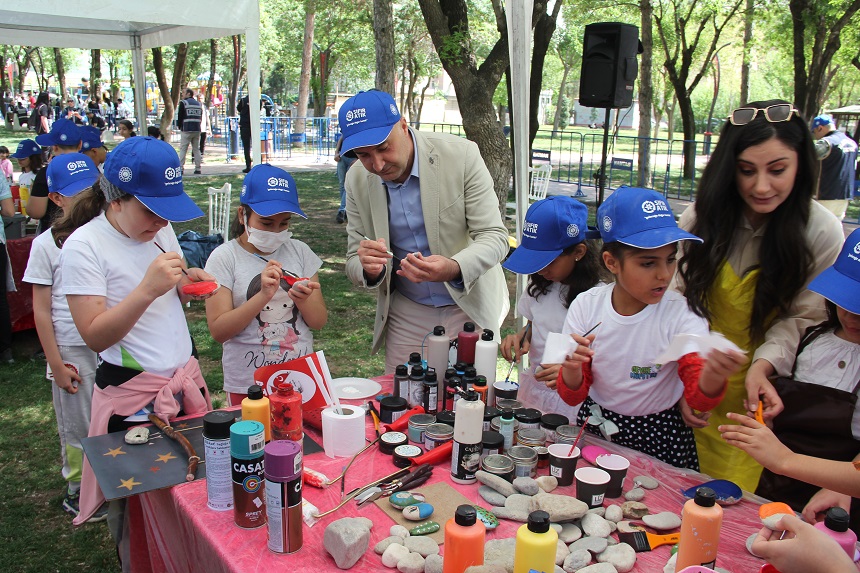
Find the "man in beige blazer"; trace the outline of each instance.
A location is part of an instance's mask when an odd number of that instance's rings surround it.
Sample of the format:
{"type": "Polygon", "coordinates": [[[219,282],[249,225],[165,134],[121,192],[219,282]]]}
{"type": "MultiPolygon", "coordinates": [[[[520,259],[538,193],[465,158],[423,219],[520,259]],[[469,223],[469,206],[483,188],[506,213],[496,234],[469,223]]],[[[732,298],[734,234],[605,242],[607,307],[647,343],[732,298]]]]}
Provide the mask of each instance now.
{"type": "Polygon", "coordinates": [[[348,99],[338,113],[343,137],[342,154],[354,154],[360,161],[346,174],[348,243],[346,272],[353,284],[377,290],[377,307],[372,351],[386,347],[386,373],[392,373],[396,365],[407,361],[410,352],[421,352],[423,338],[438,325],[444,326],[448,336],[453,339],[468,320],[493,331],[498,339],[500,325],[509,309],[509,296],[500,263],[508,251],[507,232],[500,213],[491,177],[474,142],[453,135],[410,130],[389,94],[371,89],[348,99]]]}

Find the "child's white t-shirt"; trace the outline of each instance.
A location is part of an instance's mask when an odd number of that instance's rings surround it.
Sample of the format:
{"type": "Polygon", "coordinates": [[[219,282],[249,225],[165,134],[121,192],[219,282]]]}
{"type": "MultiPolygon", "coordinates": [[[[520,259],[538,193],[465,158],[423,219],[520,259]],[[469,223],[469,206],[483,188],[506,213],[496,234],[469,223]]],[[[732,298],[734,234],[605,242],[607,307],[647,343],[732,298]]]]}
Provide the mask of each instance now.
{"type": "Polygon", "coordinates": [[[667,291],[659,303],[647,306],[637,314],[630,316],[619,315],[613,308],[611,297],[615,283],[595,287],[581,294],[571,303],[562,332],[584,334],[598,323],[593,344],[592,369],[593,383],[588,394],[599,405],[622,415],[637,416],[653,414],[671,408],[683,395],[683,384],[678,375],[676,362],[662,365],[655,364],[654,359],[664,351],[677,334],[707,335],[709,331],[707,321],[689,310],[685,297],[674,291],[667,291]]]}
{"type": "MultiPolygon", "coordinates": [[[[155,242],[167,250],[182,253],[171,224],[159,230],[153,241],[142,242],[129,238],[115,229],[102,213],[90,222],[76,230],[64,243],[60,260],[63,282],[62,292],[66,295],[90,295],[106,297],[106,309],[111,309],[122,301],[141,283],[150,264],[161,253],[155,242]]],[[[191,356],[191,340],[181,301],[175,287],[152,302],[134,326],[122,340],[100,353],[101,357],[110,364],[132,368],[171,378],[176,370],[187,363],[191,356]]]]}
{"type": "Polygon", "coordinates": [[[29,187],[31,187],[34,180],[36,176],[36,174],[32,172],[23,172],[19,174],[18,181],[19,186],[22,185],[29,187]]]}
{"type": "MultiPolygon", "coordinates": [[[[254,383],[253,372],[261,366],[279,364],[297,357],[313,353],[313,334],[304,321],[297,307],[284,289],[280,288],[259,315],[254,319],[238,334],[224,343],[222,359],[225,391],[244,394],[249,386],[254,383]]],[[[266,268],[266,263],[248,252],[235,239],[216,248],[209,257],[205,270],[214,276],[222,287],[230,288],[234,308],[238,308],[260,290],[260,274],[266,268]]],[[[265,255],[267,259],[279,262],[283,269],[301,277],[312,277],[322,265],[322,260],[304,243],[295,239],[291,239],[272,253],[265,255]]]]}
{"type": "Polygon", "coordinates": [[[36,285],[51,286],[51,314],[57,346],[85,346],[71,316],[66,297],[62,290],[62,275],[59,260],[62,251],[56,246],[52,232],[49,230],[36,237],[33,241],[23,281],[36,285]]]}

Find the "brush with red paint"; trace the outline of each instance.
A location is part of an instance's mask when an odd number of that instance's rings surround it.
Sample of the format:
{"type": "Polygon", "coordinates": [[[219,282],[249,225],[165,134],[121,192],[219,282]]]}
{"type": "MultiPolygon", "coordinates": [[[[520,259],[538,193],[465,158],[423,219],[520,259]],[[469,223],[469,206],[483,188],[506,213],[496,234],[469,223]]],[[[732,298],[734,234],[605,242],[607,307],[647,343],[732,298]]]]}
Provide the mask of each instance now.
{"type": "MultiPolygon", "coordinates": [[[[191,280],[192,282],[181,287],[182,293],[191,296],[203,296],[214,293],[219,288],[219,284],[215,281],[193,281],[184,268],[180,268],[183,274],[191,280]]],[[[166,253],[165,249],[161,247],[158,243],[153,241],[155,245],[162,253],[166,253]]]]}
{"type": "MultiPolygon", "coordinates": [[[[301,277],[285,269],[281,268],[281,272],[283,273],[283,278],[288,284],[291,287],[298,282],[304,281],[308,281],[311,279],[307,277],[301,277]]],[[[256,253],[250,253],[259,259],[267,263],[271,262],[264,257],[256,253]]]]}

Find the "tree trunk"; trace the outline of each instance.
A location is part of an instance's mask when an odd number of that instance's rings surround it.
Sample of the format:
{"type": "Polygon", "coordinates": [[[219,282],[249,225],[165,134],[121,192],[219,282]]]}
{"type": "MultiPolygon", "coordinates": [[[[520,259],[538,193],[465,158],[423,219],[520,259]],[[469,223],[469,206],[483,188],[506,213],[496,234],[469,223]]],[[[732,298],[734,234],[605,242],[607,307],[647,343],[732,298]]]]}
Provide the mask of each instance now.
{"type": "Polygon", "coordinates": [[[67,98],[66,86],[65,69],[63,57],[60,48],[53,48],[53,52],[58,79],[61,101],[67,98]]]}
{"type": "Polygon", "coordinates": [[[534,4],[534,12],[533,17],[534,25],[532,58],[530,76],[529,135],[529,158],[531,154],[531,148],[540,126],[538,117],[542,84],[544,64],[551,40],[556,28],[556,19],[560,10],[563,0],[556,0],[552,14],[547,13],[547,0],[537,0],[534,4]]]}
{"type": "Polygon", "coordinates": [[[553,132],[558,131],[560,126],[564,95],[568,77],[571,69],[567,62],[562,62],[563,66],[563,75],[558,90],[558,96],[556,102],[556,108],[553,123],[553,132]]]}
{"type": "Polygon", "coordinates": [[[750,58],[755,6],[755,0],[746,0],[744,19],[743,52],[742,58],[741,73],[740,98],[739,106],[746,105],[749,101],[750,58]]]}
{"type": "Polygon", "coordinates": [[[375,42],[376,64],[375,88],[395,96],[395,49],[392,2],[388,0],[373,0],[373,24],[375,42]]]}
{"type": "Polygon", "coordinates": [[[652,68],[653,46],[652,23],[653,13],[651,0],[640,0],[641,19],[640,24],[640,39],[643,49],[640,61],[638,106],[639,104],[639,123],[638,134],[639,140],[637,182],[640,187],[651,187],[650,133],[653,99],[652,68]]]}
{"type": "Polygon", "coordinates": [[[232,35],[231,39],[233,51],[232,65],[230,87],[230,97],[228,105],[228,115],[235,117],[237,114],[238,94],[243,74],[241,47],[241,35],[232,35]]]}
{"type": "Polygon", "coordinates": [[[188,50],[188,43],[182,43],[175,46],[175,57],[171,87],[171,93],[174,109],[178,108],[179,101],[182,99],[182,93],[185,86],[183,85],[185,73],[188,50]]]}
{"type": "Polygon", "coordinates": [[[207,108],[211,108],[212,94],[215,84],[216,66],[218,46],[217,39],[210,39],[210,55],[209,78],[207,85],[206,91],[205,104],[207,108]]]}
{"type": "Polygon", "coordinates": [[[100,97],[101,89],[101,49],[92,49],[91,54],[90,71],[89,75],[90,83],[90,99],[94,99],[100,97]]]}
{"type": "MultiPolygon", "coordinates": [[[[293,122],[293,133],[300,134],[305,134],[305,123],[304,118],[308,116],[309,95],[311,74],[315,16],[316,0],[305,0],[305,21],[299,89],[297,105],[297,120],[293,122]]],[[[298,141],[292,144],[296,147],[304,147],[302,142],[298,141]]]]}
{"type": "MultiPolygon", "coordinates": [[[[176,85],[180,80],[184,72],[185,58],[187,51],[187,44],[181,44],[176,46],[176,59],[174,65],[172,81],[174,94],[168,85],[164,65],[162,48],[152,48],[154,69],[164,107],[160,122],[160,128],[164,135],[168,133],[173,120],[180,93],[180,89],[176,85]]],[[[145,118],[140,122],[141,130],[146,126],[145,118]]]]}
{"type": "Polygon", "coordinates": [[[677,101],[681,114],[684,135],[683,152],[684,156],[683,171],[684,178],[691,179],[695,176],[696,130],[694,112],[691,97],[686,97],[679,97],[677,101]]]}

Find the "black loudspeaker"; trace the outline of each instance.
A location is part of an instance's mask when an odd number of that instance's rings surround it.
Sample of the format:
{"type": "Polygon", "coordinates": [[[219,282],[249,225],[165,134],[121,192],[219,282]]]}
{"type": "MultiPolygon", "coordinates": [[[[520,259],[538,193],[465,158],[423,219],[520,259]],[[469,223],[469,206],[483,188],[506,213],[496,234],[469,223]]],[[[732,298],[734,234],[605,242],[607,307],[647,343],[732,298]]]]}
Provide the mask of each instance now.
{"type": "Polygon", "coordinates": [[[632,25],[614,22],[588,24],[585,29],[580,84],[580,105],[599,108],[626,108],[632,104],[634,92],[634,82],[638,74],[637,54],[642,51],[638,36],[638,28],[632,25]]]}

